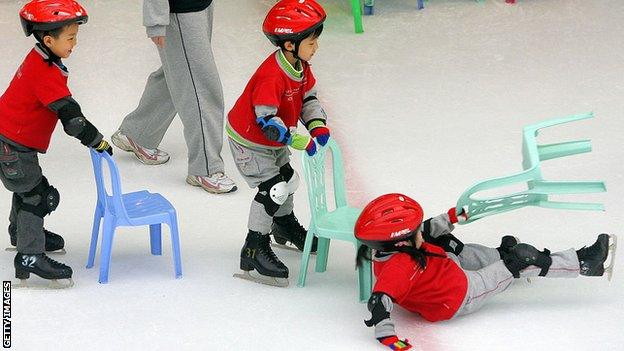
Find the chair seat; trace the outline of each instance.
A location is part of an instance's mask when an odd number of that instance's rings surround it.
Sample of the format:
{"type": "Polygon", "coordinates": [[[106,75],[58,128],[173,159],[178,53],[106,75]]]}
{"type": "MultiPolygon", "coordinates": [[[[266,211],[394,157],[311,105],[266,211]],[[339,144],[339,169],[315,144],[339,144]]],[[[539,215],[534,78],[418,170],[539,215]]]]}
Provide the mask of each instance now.
{"type": "Polygon", "coordinates": [[[128,215],[130,219],[140,218],[160,213],[169,213],[175,210],[174,209],[171,203],[159,193],[151,193],[145,190],[141,191],[123,194],[122,199],[128,215]]]}
{"type": "Polygon", "coordinates": [[[361,209],[345,206],[324,214],[319,217],[315,223],[316,230],[315,234],[320,237],[328,237],[341,240],[350,241],[354,241],[353,232],[354,224],[362,211],[361,209]]]}

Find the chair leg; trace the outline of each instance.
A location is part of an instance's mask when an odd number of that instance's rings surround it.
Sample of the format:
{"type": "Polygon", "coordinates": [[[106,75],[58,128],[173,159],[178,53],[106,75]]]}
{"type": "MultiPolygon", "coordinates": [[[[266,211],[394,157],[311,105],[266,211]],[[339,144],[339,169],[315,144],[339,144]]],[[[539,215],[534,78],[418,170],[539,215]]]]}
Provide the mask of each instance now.
{"type": "Polygon", "coordinates": [[[175,277],[177,279],[182,277],[182,269],[180,249],[179,238],[179,234],[176,215],[174,214],[171,218],[169,224],[171,235],[172,253],[174,264],[175,277]]]}
{"type": "Polygon", "coordinates": [[[150,242],[151,254],[154,255],[162,255],[161,231],[161,225],[159,222],[158,224],[154,224],[150,225],[150,242]]]}
{"type": "Polygon", "coordinates": [[[94,264],[95,256],[96,253],[98,236],[99,236],[100,226],[103,214],[103,209],[98,205],[95,210],[92,228],[92,232],[89,253],[88,259],[87,263],[86,268],[92,268],[94,264]]]}
{"type": "Polygon", "coordinates": [[[364,31],[363,28],[362,19],[361,0],[351,0],[352,10],[352,11],[354,17],[354,21],[355,33],[361,33],[364,31]]]}
{"type": "Polygon", "coordinates": [[[317,250],[317,254],[315,270],[317,272],[324,272],[326,271],[328,256],[328,252],[330,243],[330,239],[326,238],[321,238],[319,237],[318,241],[317,250]]]}
{"type": "Polygon", "coordinates": [[[108,278],[112,249],[112,244],[116,225],[115,221],[111,215],[105,215],[104,220],[104,224],[102,234],[100,265],[99,283],[104,284],[108,282],[108,278]]]}
{"type": "Polygon", "coordinates": [[[307,272],[310,256],[314,235],[313,225],[311,224],[307,233],[303,251],[302,256],[299,275],[298,282],[298,287],[304,287],[307,275],[307,272]]]}

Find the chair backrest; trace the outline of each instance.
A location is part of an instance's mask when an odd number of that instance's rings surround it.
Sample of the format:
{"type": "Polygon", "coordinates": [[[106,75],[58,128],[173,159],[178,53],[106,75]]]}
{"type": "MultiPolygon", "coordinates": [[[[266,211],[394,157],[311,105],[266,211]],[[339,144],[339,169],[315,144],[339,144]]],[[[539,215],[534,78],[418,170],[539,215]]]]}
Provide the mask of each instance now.
{"type": "Polygon", "coordinates": [[[311,157],[304,153],[302,161],[312,219],[316,220],[319,215],[328,211],[326,193],[327,189],[326,184],[325,171],[326,158],[328,151],[331,152],[332,159],[333,181],[334,199],[336,208],[347,206],[343,164],[341,151],[334,138],[331,138],[325,146],[320,148],[316,154],[311,157]]]}
{"type": "Polygon", "coordinates": [[[548,195],[572,194],[593,193],[607,191],[603,181],[552,181],[544,180],[541,171],[541,162],[548,160],[592,151],[590,140],[581,140],[550,144],[538,144],[536,139],[541,129],[567,123],[594,117],[593,113],[583,113],[549,120],[524,127],[522,151],[523,157],[523,171],[509,176],[496,178],[482,181],[470,187],[462,194],[458,200],[456,208],[468,208],[469,220],[463,223],[468,223],[483,217],[516,209],[526,206],[535,206],[558,209],[593,210],[604,211],[604,205],[595,203],[567,202],[551,201],[548,195]],[[474,195],[479,192],[491,189],[501,188],[518,183],[525,183],[526,187],[524,191],[516,192],[504,196],[490,197],[478,197],[474,195]]]}
{"type": "Polygon", "coordinates": [[[93,149],[90,149],[91,158],[95,177],[97,190],[98,204],[104,208],[113,209],[116,216],[124,221],[128,221],[128,217],[123,203],[122,196],[121,181],[119,171],[113,158],[106,152],[99,153],[93,149]],[[112,195],[108,194],[103,174],[103,164],[102,160],[105,160],[109,170],[112,195]]]}

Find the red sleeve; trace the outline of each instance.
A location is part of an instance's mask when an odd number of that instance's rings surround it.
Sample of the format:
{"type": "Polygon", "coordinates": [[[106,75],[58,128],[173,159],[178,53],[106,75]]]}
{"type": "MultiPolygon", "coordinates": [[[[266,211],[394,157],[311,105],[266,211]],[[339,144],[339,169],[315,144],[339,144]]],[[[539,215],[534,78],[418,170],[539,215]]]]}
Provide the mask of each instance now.
{"type": "Polygon", "coordinates": [[[399,261],[390,262],[386,263],[381,271],[377,276],[375,285],[373,291],[386,293],[396,301],[402,300],[408,292],[410,279],[412,273],[409,268],[414,265],[407,266],[399,261]]]}
{"type": "Polygon", "coordinates": [[[72,95],[67,86],[67,79],[61,72],[59,68],[53,65],[54,66],[47,66],[39,72],[34,72],[36,77],[33,77],[34,84],[32,84],[32,88],[35,95],[44,106],[47,106],[51,103],[60,99],[72,95]]]}
{"type": "Polygon", "coordinates": [[[277,78],[269,78],[267,79],[259,80],[255,85],[252,91],[252,105],[255,106],[261,105],[268,106],[273,106],[279,108],[284,90],[284,86],[282,81],[277,78]]]}

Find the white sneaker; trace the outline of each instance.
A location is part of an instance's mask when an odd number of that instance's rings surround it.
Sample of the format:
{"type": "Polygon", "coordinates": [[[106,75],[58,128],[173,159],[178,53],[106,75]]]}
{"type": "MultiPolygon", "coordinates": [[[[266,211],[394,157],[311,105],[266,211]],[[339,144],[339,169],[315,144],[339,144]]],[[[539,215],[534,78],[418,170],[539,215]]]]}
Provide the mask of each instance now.
{"type": "Polygon", "coordinates": [[[145,148],[139,145],[130,138],[125,135],[118,129],[112,136],[111,140],[113,144],[122,150],[135,153],[135,155],[142,163],[150,165],[156,165],[165,163],[171,158],[167,152],[157,149],[151,149],[145,148]]]}
{"type": "Polygon", "coordinates": [[[210,176],[187,176],[186,182],[191,185],[200,187],[206,191],[212,193],[230,193],[236,191],[237,187],[235,183],[227,176],[223,172],[218,172],[210,176]]]}

